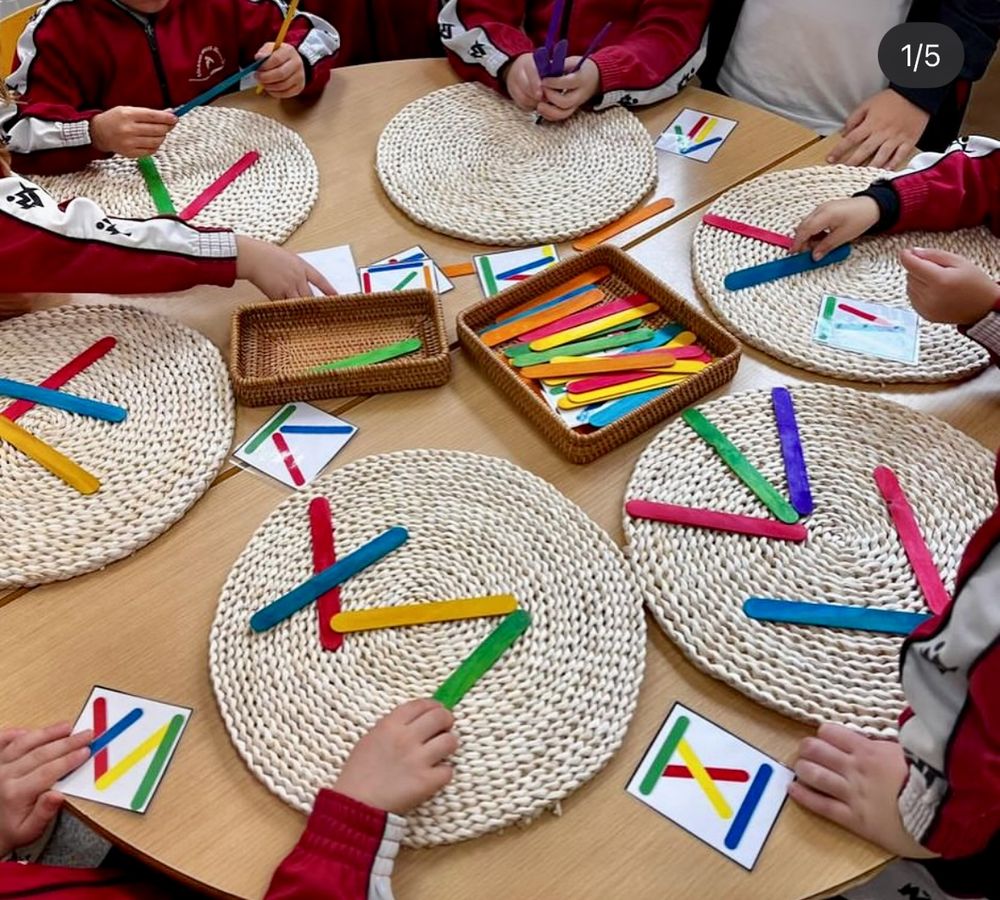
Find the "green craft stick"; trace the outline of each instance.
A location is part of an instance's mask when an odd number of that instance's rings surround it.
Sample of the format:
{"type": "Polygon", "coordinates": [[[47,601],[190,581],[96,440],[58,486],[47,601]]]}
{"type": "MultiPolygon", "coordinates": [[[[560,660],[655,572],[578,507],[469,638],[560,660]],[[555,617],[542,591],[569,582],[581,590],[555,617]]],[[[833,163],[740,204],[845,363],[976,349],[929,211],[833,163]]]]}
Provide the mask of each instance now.
{"type": "Polygon", "coordinates": [[[380,363],[416,352],[423,346],[421,338],[411,338],[399,342],[349,357],[329,362],[308,370],[310,374],[318,374],[341,369],[380,363]]]}
{"type": "Polygon", "coordinates": [[[156,751],[150,764],[130,804],[132,810],[137,811],[142,809],[156,784],[158,778],[168,759],[184,723],[184,716],[179,714],[171,719],[166,732],[156,751]]]}
{"type": "Polygon", "coordinates": [[[176,215],[176,209],[159,172],[154,160],[150,156],[139,157],[137,163],[158,213],[164,215],[176,215]]]}
{"type": "MultiPolygon", "coordinates": [[[[644,319],[636,319],[620,325],[610,327],[587,338],[587,340],[599,339],[617,334],[621,332],[628,332],[641,329],[646,330],[648,326],[644,319]]],[[[530,342],[523,342],[504,349],[504,353],[510,358],[517,359],[529,352],[537,352],[530,350],[530,342]]],[[[553,349],[562,350],[572,345],[567,344],[553,349]]]]}
{"type": "Polygon", "coordinates": [[[641,783],[639,789],[642,795],[647,796],[652,792],[683,737],[690,723],[688,716],[679,716],[665,739],[641,783]]]}
{"type": "Polygon", "coordinates": [[[264,442],[287,421],[296,410],[296,405],[289,405],[282,409],[277,415],[262,431],[247,444],[245,451],[247,454],[251,454],[257,450],[264,442]]]}
{"type": "Polygon", "coordinates": [[[412,281],[416,278],[418,271],[414,271],[408,275],[398,284],[393,288],[393,291],[401,291],[412,281]]]}
{"type": "Polygon", "coordinates": [[[833,296],[828,296],[825,302],[823,314],[823,318],[831,322],[836,310],[836,298],[833,296]]]}
{"type": "Polygon", "coordinates": [[[647,328],[640,328],[633,331],[599,338],[593,338],[544,351],[510,354],[509,349],[504,352],[513,359],[513,364],[518,367],[544,363],[560,356],[568,356],[581,355],[628,346],[648,340],[654,336],[654,330],[647,328]]]}
{"type": "Polygon", "coordinates": [[[531,623],[530,614],[525,610],[519,609],[506,617],[462,663],[436,691],[433,698],[450,710],[455,707],[482,676],[491,669],[511,645],[527,630],[531,623]]]}
{"type": "Polygon", "coordinates": [[[780,521],[791,524],[798,522],[800,518],[799,514],[771,483],[751,464],[737,447],[712,423],[697,409],[688,409],[682,415],[683,420],[704,440],[711,446],[736,475],[740,478],[780,521]]]}
{"type": "Polygon", "coordinates": [[[499,289],[494,275],[490,261],[488,256],[484,256],[479,259],[479,263],[486,283],[487,291],[488,296],[492,297],[499,293],[499,289]]]}

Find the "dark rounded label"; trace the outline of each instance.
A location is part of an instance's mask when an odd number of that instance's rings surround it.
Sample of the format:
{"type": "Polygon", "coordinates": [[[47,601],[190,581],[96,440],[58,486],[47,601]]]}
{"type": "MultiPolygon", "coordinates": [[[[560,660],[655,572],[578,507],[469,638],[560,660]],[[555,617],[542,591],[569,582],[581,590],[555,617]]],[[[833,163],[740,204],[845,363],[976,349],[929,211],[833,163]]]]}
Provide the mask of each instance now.
{"type": "Polygon", "coordinates": [[[909,22],[895,26],[886,33],[879,46],[878,57],[881,70],[891,83],[905,88],[936,88],[945,86],[957,78],[964,63],[964,47],[958,35],[949,27],[941,23],[921,22],[909,22]]]}

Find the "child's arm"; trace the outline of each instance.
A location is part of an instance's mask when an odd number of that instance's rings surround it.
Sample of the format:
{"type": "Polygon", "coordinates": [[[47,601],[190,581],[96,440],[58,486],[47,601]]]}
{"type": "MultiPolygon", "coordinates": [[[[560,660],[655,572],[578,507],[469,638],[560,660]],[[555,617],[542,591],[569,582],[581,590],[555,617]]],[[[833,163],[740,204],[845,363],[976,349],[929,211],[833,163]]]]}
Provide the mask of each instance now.
{"type": "Polygon", "coordinates": [[[438,19],[441,38],[450,62],[457,74],[465,80],[477,80],[501,92],[504,88],[502,70],[510,62],[526,54],[533,70],[534,64],[530,57],[535,46],[521,26],[526,14],[526,0],[449,0],[442,8],[438,19]]]}
{"type": "Polygon", "coordinates": [[[452,768],[444,761],[459,747],[452,729],[454,722],[452,714],[433,700],[416,700],[402,705],[385,717],[356,745],[332,791],[321,791],[300,842],[275,873],[266,900],[301,900],[308,897],[323,897],[332,900],[363,900],[374,897],[386,900],[392,899],[390,879],[399,844],[405,832],[405,821],[400,815],[433,796],[451,780],[452,768]]]}

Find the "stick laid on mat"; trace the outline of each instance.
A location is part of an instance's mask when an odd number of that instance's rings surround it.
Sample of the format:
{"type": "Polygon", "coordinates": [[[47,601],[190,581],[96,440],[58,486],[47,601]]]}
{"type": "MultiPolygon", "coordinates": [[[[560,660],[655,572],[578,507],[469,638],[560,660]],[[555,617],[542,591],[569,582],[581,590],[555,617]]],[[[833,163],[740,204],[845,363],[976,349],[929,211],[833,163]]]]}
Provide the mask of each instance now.
{"type": "Polygon", "coordinates": [[[176,209],[153,158],[145,155],[137,160],[137,164],[146,184],[147,189],[153,201],[157,212],[162,215],[176,215],[176,209]]]}
{"type": "Polygon", "coordinates": [[[516,610],[517,602],[515,596],[507,594],[385,607],[343,612],[331,617],[330,626],[336,631],[342,633],[452,621],[509,614],[516,610]]]}
{"type": "Polygon", "coordinates": [[[920,624],[930,618],[929,615],[896,610],[828,603],[816,603],[769,598],[751,597],[744,602],[744,611],[748,617],[763,621],[848,629],[902,635],[908,635],[920,624]]]}
{"type": "Polygon", "coordinates": [[[339,360],[335,360],[310,369],[309,374],[318,374],[347,368],[380,363],[417,352],[423,345],[422,340],[418,338],[411,338],[389,345],[339,360]]]}
{"type": "MultiPolygon", "coordinates": [[[[310,501],[309,512],[314,574],[318,574],[336,563],[335,534],[331,508],[327,497],[316,497],[310,501]]],[[[319,623],[319,633],[321,645],[326,651],[337,651],[343,643],[343,635],[331,628],[330,621],[341,611],[341,592],[339,585],[323,594],[317,600],[319,623]]]]}
{"type": "Polygon", "coordinates": [[[0,395],[66,411],[83,416],[116,423],[124,421],[127,416],[127,411],[121,407],[63,392],[21,382],[0,378],[0,395]]]}
{"type": "Polygon", "coordinates": [[[804,252],[733,272],[727,275],[724,280],[724,286],[732,292],[809,271],[846,260],[851,252],[851,244],[845,244],[828,254],[819,261],[814,260],[810,251],[804,252]]]}
{"type": "Polygon", "coordinates": [[[0,440],[7,442],[82,494],[87,495],[95,493],[100,489],[100,481],[71,460],[37,437],[4,417],[0,417],[0,440]]]}
{"type": "Polygon", "coordinates": [[[673,524],[685,525],[722,531],[796,542],[806,541],[808,535],[807,529],[801,524],[792,525],[767,519],[731,514],[717,511],[642,500],[629,500],[626,505],[626,511],[630,516],[673,524]]]}
{"type": "Polygon", "coordinates": [[[791,502],[800,515],[810,515],[814,510],[814,503],[792,396],[786,388],[777,387],[772,390],[772,404],[779,435],[785,467],[787,483],[791,502]]]}
{"type": "Polygon", "coordinates": [[[712,214],[706,214],[701,218],[704,223],[716,228],[738,234],[790,250],[793,245],[793,239],[785,235],[725,217],[712,214]]]}
{"type": "Polygon", "coordinates": [[[187,221],[197,216],[242,174],[255,164],[260,158],[259,151],[250,151],[239,160],[188,205],[179,215],[181,219],[187,221]]]}

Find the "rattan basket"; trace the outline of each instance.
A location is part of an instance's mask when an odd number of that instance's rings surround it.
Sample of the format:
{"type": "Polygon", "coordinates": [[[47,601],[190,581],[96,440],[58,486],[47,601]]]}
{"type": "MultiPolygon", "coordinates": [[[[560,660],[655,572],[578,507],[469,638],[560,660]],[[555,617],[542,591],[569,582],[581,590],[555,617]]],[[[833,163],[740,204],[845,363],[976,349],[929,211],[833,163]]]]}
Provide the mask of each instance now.
{"type": "Polygon", "coordinates": [[[234,313],[231,341],[230,370],[237,399],[246,406],[265,406],[297,400],[309,400],[429,388],[443,385],[450,378],[451,364],[442,310],[435,294],[425,290],[272,302],[242,307],[234,313]],[[308,370],[329,361],[353,355],[416,336],[424,343],[417,353],[391,361],[318,374],[308,370]]]}
{"type": "Polygon", "coordinates": [[[462,312],[458,318],[458,335],[463,347],[473,360],[558,451],[573,463],[590,463],[733,380],[739,364],[740,345],[730,334],[686,303],[678,294],[616,247],[603,246],[555,266],[519,285],[462,312]],[[599,285],[607,296],[606,302],[639,292],[660,305],[660,311],[650,318],[651,327],[662,327],[671,322],[680,322],[695,334],[716,359],[712,364],[671,390],[603,428],[570,429],[548,405],[535,388],[509,365],[502,351],[516,339],[492,349],[478,337],[478,332],[493,323],[498,315],[550,290],[596,266],[607,266],[612,272],[599,285]]]}

